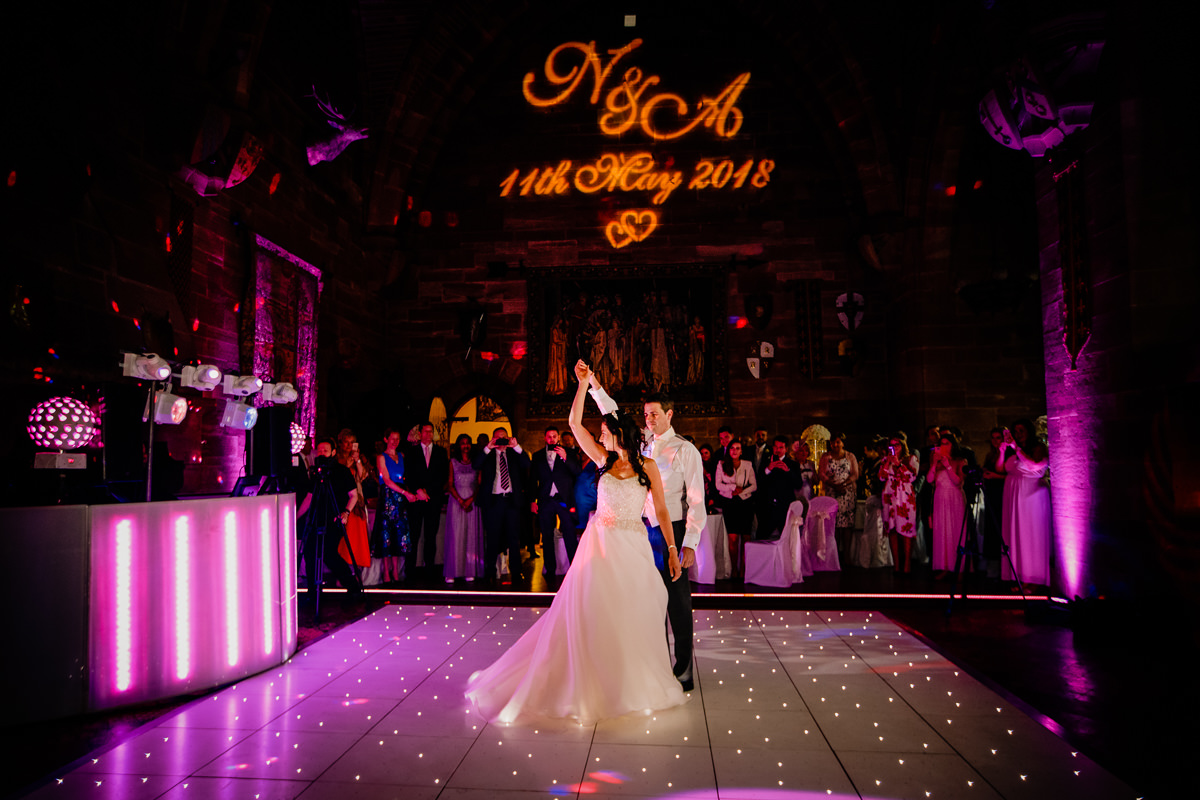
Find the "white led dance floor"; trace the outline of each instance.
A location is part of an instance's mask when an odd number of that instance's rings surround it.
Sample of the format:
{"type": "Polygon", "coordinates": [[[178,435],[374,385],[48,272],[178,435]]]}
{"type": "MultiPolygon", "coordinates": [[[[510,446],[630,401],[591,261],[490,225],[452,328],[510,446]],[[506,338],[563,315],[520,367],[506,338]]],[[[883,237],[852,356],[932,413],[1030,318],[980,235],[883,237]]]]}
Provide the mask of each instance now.
{"type": "Polygon", "coordinates": [[[40,798],[237,798],[507,800],[562,797],[791,800],[830,798],[1135,798],[1136,792],[878,612],[696,611],[697,689],[682,708],[585,725],[557,721],[529,727],[490,726],[469,709],[461,694],[469,674],[491,662],[539,616],[540,609],[446,606],[389,606],[306,648],[287,664],[189,705],[117,748],[99,754],[29,796],[40,798]]]}

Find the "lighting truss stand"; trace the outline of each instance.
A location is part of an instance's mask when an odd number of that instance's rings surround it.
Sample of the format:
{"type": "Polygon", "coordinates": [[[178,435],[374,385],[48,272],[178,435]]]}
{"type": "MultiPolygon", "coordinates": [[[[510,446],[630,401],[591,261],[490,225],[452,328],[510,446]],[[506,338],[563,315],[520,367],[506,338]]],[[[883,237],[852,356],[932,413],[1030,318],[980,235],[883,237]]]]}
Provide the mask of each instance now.
{"type": "MultiPolygon", "coordinates": [[[[962,600],[966,599],[965,581],[961,578],[965,560],[969,555],[975,565],[982,555],[976,547],[977,529],[975,518],[971,511],[973,505],[969,502],[965,502],[963,520],[961,525],[951,589],[945,614],[951,616],[956,595],[962,600]],[[962,580],[963,588],[959,593],[960,580],[962,580]]],[[[1027,600],[1026,593],[1013,563],[1008,545],[1001,539],[1001,552],[1008,563],[1016,582],[1021,598],[1027,600]]]]}

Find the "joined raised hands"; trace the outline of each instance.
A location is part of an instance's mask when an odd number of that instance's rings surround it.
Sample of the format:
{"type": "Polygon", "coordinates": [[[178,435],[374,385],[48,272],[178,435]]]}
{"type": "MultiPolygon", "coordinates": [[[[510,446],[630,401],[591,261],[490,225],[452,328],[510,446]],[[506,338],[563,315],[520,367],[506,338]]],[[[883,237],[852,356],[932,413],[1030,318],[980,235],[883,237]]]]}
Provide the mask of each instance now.
{"type": "Polygon", "coordinates": [[[577,378],[580,382],[589,382],[592,374],[592,371],[585,361],[584,362],[581,358],[576,364],[574,368],[575,374],[577,378]]]}

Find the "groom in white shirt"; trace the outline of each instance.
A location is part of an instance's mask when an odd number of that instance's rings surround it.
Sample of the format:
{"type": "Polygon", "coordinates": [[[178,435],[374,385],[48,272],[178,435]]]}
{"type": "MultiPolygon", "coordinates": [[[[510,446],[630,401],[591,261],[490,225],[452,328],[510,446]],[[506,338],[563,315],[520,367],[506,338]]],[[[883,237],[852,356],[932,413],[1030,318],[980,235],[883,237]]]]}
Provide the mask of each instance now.
{"type": "MultiPolygon", "coordinates": [[[[674,540],[681,542],[680,559],[684,571],[694,563],[695,554],[706,520],[702,458],[696,447],[675,432],[672,426],[673,404],[664,394],[649,395],[644,405],[647,440],[642,455],[654,459],[662,476],[665,499],[674,530],[674,540]]],[[[693,648],[693,625],[690,582],[685,574],[680,580],[673,580],[667,567],[668,549],[661,529],[650,522],[656,518],[652,497],[648,496],[642,513],[658,569],[668,592],[668,619],[675,638],[673,672],[686,692],[694,689],[692,664],[693,648]]],[[[617,411],[617,405],[599,384],[593,373],[590,393],[604,415],[617,411]]]]}

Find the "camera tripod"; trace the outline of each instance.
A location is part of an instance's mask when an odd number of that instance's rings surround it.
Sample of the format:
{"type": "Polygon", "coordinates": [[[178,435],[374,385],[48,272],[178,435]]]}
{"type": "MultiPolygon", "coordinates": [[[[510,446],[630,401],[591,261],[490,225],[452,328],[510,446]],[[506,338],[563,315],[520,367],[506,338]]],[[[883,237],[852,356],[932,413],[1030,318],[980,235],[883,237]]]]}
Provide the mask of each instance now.
{"type": "Polygon", "coordinates": [[[308,510],[306,514],[300,541],[300,551],[305,563],[307,583],[313,589],[314,609],[314,620],[319,620],[321,595],[326,564],[350,592],[361,591],[357,563],[344,526],[341,520],[341,504],[337,500],[327,466],[319,467],[308,510]],[[345,543],[351,559],[353,570],[342,560],[335,544],[332,553],[335,563],[329,564],[329,554],[327,537],[331,532],[335,535],[337,544],[345,543]],[[347,583],[346,577],[353,579],[347,583]]]}
{"type": "MultiPolygon", "coordinates": [[[[964,512],[959,535],[951,588],[946,609],[946,615],[951,616],[956,595],[962,600],[966,599],[965,579],[963,583],[963,589],[959,593],[959,583],[963,573],[965,559],[969,556],[976,565],[982,554],[976,546],[978,537],[976,521],[972,511],[972,503],[964,498],[964,512]]],[[[1008,545],[1001,539],[1000,546],[1002,557],[1007,560],[1022,599],[1026,599],[1026,593],[1013,563],[1008,545]]],[[[982,487],[973,487],[973,493],[982,491],[982,487]]]]}

